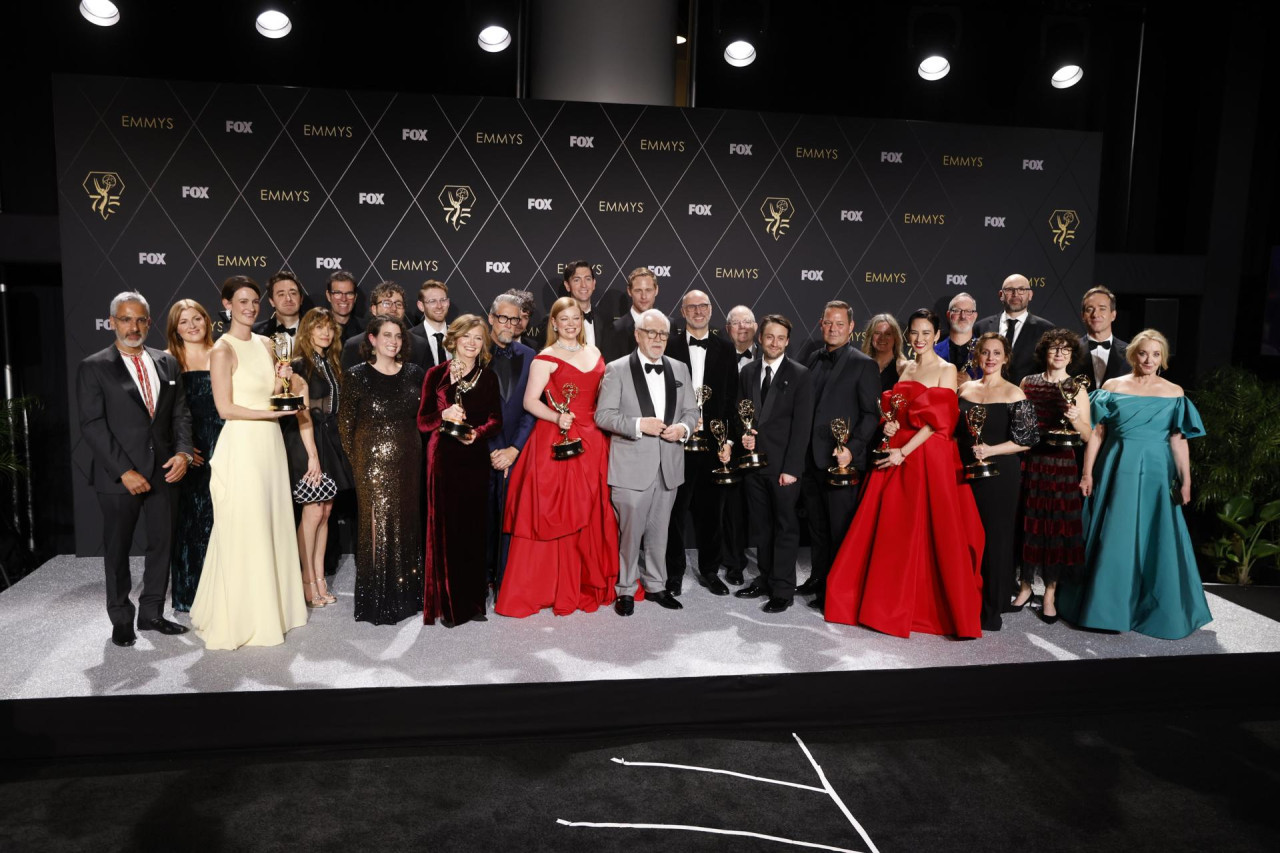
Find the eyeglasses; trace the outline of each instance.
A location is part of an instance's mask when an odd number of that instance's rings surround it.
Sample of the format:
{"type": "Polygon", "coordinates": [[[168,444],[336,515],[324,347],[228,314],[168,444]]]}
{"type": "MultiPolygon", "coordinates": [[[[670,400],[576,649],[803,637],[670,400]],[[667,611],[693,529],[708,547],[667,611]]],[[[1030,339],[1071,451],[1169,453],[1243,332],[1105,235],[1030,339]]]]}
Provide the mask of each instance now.
{"type": "Polygon", "coordinates": [[[695,313],[709,312],[712,306],[708,303],[701,303],[703,304],[685,305],[685,309],[695,313]]]}
{"type": "Polygon", "coordinates": [[[521,321],[521,317],[517,316],[511,317],[502,315],[490,314],[492,320],[496,325],[511,326],[518,325],[521,321]]]}
{"type": "Polygon", "coordinates": [[[345,291],[329,290],[328,293],[332,299],[354,299],[356,292],[354,291],[345,291]]]}
{"type": "Polygon", "coordinates": [[[1065,345],[1059,346],[1051,346],[1046,350],[1050,354],[1054,354],[1073,353],[1075,348],[1073,346],[1065,345]]]}
{"type": "Polygon", "coordinates": [[[755,325],[755,321],[730,321],[727,325],[734,328],[748,328],[755,325]]]}
{"type": "Polygon", "coordinates": [[[669,337],[669,333],[664,331],[657,331],[646,329],[640,329],[649,339],[651,341],[666,341],[669,337]]]}
{"type": "Polygon", "coordinates": [[[948,309],[948,315],[973,316],[978,313],[976,309],[953,309],[948,309]]]}
{"type": "Polygon", "coordinates": [[[141,317],[127,317],[115,316],[114,319],[116,324],[120,326],[145,326],[149,324],[150,318],[145,316],[141,317]]]}
{"type": "Polygon", "coordinates": [[[387,300],[382,300],[377,304],[384,309],[403,309],[405,304],[403,301],[387,300]]]}
{"type": "Polygon", "coordinates": [[[1006,287],[1002,288],[1002,292],[1008,294],[1028,293],[1032,290],[1030,287],[1006,287]]]}
{"type": "Polygon", "coordinates": [[[449,304],[450,300],[447,296],[440,298],[434,298],[423,301],[423,304],[428,307],[434,307],[449,304]]]}

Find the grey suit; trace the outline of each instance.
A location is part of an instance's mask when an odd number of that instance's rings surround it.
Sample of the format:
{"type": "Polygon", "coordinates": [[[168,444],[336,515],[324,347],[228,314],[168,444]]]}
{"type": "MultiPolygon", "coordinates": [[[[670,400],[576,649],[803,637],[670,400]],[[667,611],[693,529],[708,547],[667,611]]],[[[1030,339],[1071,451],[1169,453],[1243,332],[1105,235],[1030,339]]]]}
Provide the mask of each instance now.
{"type": "Polygon", "coordinates": [[[619,527],[620,571],[616,594],[634,596],[640,580],[648,593],[665,592],[667,576],[665,559],[669,521],[677,490],[684,480],[684,453],[682,444],[643,434],[637,439],[637,418],[660,417],[666,424],[684,423],[687,438],[696,425],[698,415],[688,368],[682,363],[662,357],[665,409],[657,413],[644,377],[639,351],[608,363],[600,388],[595,417],[598,427],[612,434],[609,459],[608,480],[619,527]],[[639,559],[642,541],[646,556],[642,577],[639,559]]]}

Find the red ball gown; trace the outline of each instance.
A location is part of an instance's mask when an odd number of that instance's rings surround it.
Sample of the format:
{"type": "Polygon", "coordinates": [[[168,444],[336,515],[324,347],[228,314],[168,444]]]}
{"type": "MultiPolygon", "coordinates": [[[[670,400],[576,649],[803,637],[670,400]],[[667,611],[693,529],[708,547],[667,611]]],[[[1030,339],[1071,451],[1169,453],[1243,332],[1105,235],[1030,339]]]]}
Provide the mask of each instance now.
{"type": "Polygon", "coordinates": [[[831,568],[826,587],[825,614],[827,621],[870,627],[893,636],[908,637],[911,631],[965,637],[980,637],[981,573],[984,533],[971,490],[963,481],[960,457],[952,435],[959,414],[956,392],[943,388],[928,388],[915,381],[899,382],[881,398],[885,410],[892,394],[901,394],[907,399],[898,416],[900,427],[889,446],[902,447],[926,424],[935,432],[898,466],[870,473],[857,512],[831,568]]]}
{"type": "Polygon", "coordinates": [[[507,616],[525,617],[551,606],[557,615],[567,615],[577,610],[593,611],[613,601],[620,567],[617,524],[607,483],[609,439],[594,423],[597,394],[605,369],[603,358],[587,373],[554,356],[541,354],[534,357],[557,365],[546,386],[558,401],[565,401],[564,384],[576,384],[579,393],[568,405],[576,417],[568,436],[581,439],[584,453],[567,460],[554,460],[551,445],[560,440],[560,429],[553,423],[539,419],[512,469],[504,515],[504,530],[511,534],[510,551],[494,612],[507,616]]]}

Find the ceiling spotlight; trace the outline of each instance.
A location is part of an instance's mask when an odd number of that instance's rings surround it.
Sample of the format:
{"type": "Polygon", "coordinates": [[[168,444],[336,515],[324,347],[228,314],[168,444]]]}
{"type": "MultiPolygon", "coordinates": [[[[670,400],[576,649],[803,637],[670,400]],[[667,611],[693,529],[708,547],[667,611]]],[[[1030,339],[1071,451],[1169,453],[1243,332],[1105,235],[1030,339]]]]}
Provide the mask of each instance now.
{"type": "Polygon", "coordinates": [[[920,77],[927,81],[938,81],[947,75],[951,69],[949,61],[941,55],[932,55],[921,61],[917,69],[920,77]]]}
{"type": "Polygon", "coordinates": [[[676,45],[684,45],[687,41],[686,37],[681,35],[676,35],[676,45]]]}
{"type": "Polygon", "coordinates": [[[1054,88],[1061,89],[1069,88],[1077,84],[1082,79],[1083,71],[1079,65],[1072,64],[1061,67],[1052,75],[1051,83],[1054,88]]]}
{"type": "Polygon", "coordinates": [[[257,17],[255,26],[258,33],[265,37],[273,39],[283,38],[291,32],[292,26],[290,18],[284,13],[273,10],[269,10],[262,13],[257,17]]]}
{"type": "Polygon", "coordinates": [[[492,25],[481,30],[477,39],[479,47],[486,52],[500,52],[510,46],[512,39],[508,30],[500,26],[492,25]]]}
{"type": "Polygon", "coordinates": [[[753,63],[756,59],[756,50],[750,42],[740,40],[731,43],[724,49],[724,60],[733,67],[744,67],[753,63]]]}
{"type": "Polygon", "coordinates": [[[82,0],[79,6],[79,11],[86,20],[95,25],[104,27],[114,25],[119,22],[120,16],[117,6],[109,0],[82,0]]]}

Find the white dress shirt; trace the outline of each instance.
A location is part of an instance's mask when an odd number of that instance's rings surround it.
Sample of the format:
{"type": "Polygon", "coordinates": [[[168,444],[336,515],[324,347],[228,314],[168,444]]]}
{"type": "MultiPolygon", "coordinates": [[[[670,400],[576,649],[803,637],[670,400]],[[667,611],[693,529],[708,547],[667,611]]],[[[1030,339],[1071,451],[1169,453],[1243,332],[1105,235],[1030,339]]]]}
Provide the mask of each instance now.
{"type": "MultiPolygon", "coordinates": [[[[158,397],[160,389],[160,379],[156,365],[150,353],[144,348],[141,353],[141,359],[145,366],[153,408],[158,402],[158,397]]],[[[145,404],[147,395],[143,388],[142,381],[136,369],[133,357],[125,352],[118,350],[126,368],[145,404]]]]}
{"type": "Polygon", "coordinates": [[[584,311],[583,324],[583,328],[587,345],[595,346],[597,339],[595,328],[596,322],[600,321],[600,316],[596,310],[592,310],[593,315],[591,320],[586,320],[584,311]]]}
{"type": "MultiPolygon", "coordinates": [[[[1100,388],[1103,383],[1111,349],[1098,347],[1093,349],[1090,354],[1093,367],[1095,382],[1094,389],[1100,388]]],[[[1112,349],[1114,345],[1114,336],[1110,335],[1104,339],[1094,339],[1091,335],[1087,335],[1085,346],[1088,347],[1088,341],[1097,340],[1098,344],[1110,342],[1112,349]]]]}
{"type": "Polygon", "coordinates": [[[438,364],[451,359],[452,355],[444,348],[444,338],[436,339],[433,335],[440,334],[447,336],[448,328],[446,324],[442,324],[438,327],[434,326],[429,319],[424,319],[423,326],[429,345],[435,350],[438,344],[439,349],[435,353],[434,361],[438,364]]]}
{"type": "MultiPolygon", "coordinates": [[[[694,389],[704,384],[703,380],[705,375],[705,363],[707,355],[707,348],[690,345],[687,346],[690,361],[691,379],[694,389]]],[[[709,333],[702,338],[697,338],[690,332],[686,332],[688,342],[694,340],[709,340],[709,333]]]]}
{"type": "Polygon", "coordinates": [[[761,373],[760,386],[763,387],[765,376],[765,369],[770,367],[770,382],[772,388],[772,383],[776,380],[779,366],[785,355],[785,353],[772,361],[766,359],[762,359],[763,363],[761,373]]]}
{"type": "MultiPolygon", "coordinates": [[[[667,366],[662,373],[644,370],[644,365],[664,365],[661,356],[656,362],[649,359],[641,352],[640,357],[643,374],[655,412],[655,417],[662,419],[665,413],[666,403],[665,394],[666,390],[665,377],[665,371],[671,369],[667,366]]],[[[635,439],[643,438],[643,433],[640,427],[641,418],[637,417],[635,421],[635,439]]],[[[680,440],[682,444],[688,437],[688,428],[681,422],[684,433],[680,440]]]]}
{"type": "Polygon", "coordinates": [[[755,352],[753,347],[749,348],[743,352],[750,353],[750,357],[746,359],[741,358],[741,352],[736,351],[736,346],[734,356],[736,363],[737,371],[740,372],[749,364],[754,360],[755,352]]]}
{"type": "Polygon", "coordinates": [[[997,330],[1001,335],[1006,335],[1007,323],[1011,318],[1016,324],[1012,338],[1009,339],[1009,345],[1012,349],[1030,313],[1025,310],[1019,317],[1010,317],[1006,312],[1002,312],[1000,316],[999,327],[997,330]]]}

